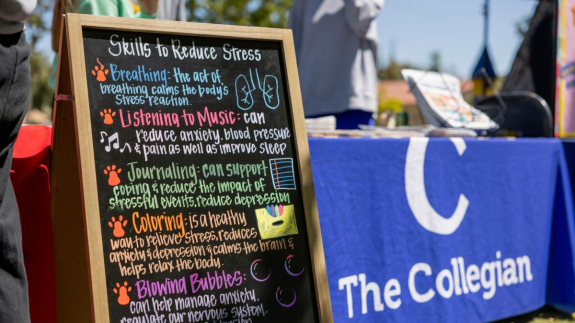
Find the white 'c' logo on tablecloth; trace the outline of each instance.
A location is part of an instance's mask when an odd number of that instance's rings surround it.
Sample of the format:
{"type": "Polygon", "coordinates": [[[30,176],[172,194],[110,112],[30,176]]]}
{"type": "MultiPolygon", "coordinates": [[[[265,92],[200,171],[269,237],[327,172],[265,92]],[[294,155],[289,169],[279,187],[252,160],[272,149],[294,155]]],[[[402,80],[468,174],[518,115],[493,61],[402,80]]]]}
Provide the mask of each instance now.
{"type": "MultiPolygon", "coordinates": [[[[425,154],[429,138],[411,138],[406,157],[405,176],[405,186],[408,203],[410,208],[419,224],[429,231],[438,234],[445,235],[449,235],[456,231],[461,223],[469,206],[469,202],[465,195],[460,194],[457,206],[455,212],[448,218],[444,217],[435,211],[428,199],[425,187],[424,175],[425,154]]],[[[460,157],[466,149],[466,145],[463,139],[459,138],[451,138],[451,140],[457,150],[460,157]]]]}

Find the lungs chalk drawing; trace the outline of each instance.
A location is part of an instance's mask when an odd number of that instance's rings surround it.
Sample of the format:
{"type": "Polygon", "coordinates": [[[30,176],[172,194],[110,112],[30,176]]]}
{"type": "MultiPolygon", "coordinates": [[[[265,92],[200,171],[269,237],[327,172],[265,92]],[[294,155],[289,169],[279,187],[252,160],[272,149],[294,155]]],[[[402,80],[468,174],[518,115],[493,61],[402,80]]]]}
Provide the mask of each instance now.
{"type": "Polygon", "coordinates": [[[245,75],[241,74],[236,78],[235,83],[236,102],[238,107],[242,110],[250,110],[254,104],[254,98],[252,93],[256,90],[254,79],[254,74],[258,85],[257,89],[261,90],[262,100],[266,107],[273,110],[279,107],[281,101],[279,91],[279,80],[273,75],[265,75],[261,81],[257,67],[254,72],[249,68],[249,82],[245,75]]]}
{"type": "MultiPolygon", "coordinates": [[[[444,217],[435,211],[428,199],[425,186],[424,175],[425,155],[429,139],[427,138],[411,138],[408,149],[406,158],[405,175],[405,187],[408,203],[412,212],[419,224],[427,230],[434,233],[442,235],[449,235],[456,231],[463,219],[470,203],[464,194],[460,194],[457,206],[453,214],[448,218],[444,217]]],[[[463,154],[466,148],[465,142],[460,138],[452,138],[451,141],[455,146],[459,155],[463,154]]]]}

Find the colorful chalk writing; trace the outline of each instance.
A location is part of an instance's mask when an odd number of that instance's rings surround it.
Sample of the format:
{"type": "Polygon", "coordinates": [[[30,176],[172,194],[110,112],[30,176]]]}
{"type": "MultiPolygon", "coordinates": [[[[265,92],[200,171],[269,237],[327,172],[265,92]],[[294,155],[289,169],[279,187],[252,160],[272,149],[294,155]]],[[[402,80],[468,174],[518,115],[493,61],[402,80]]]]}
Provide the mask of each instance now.
{"type": "Polygon", "coordinates": [[[102,233],[110,322],[318,322],[318,317],[307,237],[298,170],[281,50],[279,43],[228,39],[96,30],[84,29],[85,56],[102,233]]]}

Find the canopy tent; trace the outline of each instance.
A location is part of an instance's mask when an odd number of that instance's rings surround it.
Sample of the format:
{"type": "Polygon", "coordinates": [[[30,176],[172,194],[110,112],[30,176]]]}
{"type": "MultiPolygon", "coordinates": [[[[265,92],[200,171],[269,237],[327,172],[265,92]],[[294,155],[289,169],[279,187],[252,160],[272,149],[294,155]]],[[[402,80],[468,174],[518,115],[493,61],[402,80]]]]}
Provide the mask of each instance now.
{"type": "Polygon", "coordinates": [[[554,0],[542,0],[537,7],[530,23],[528,30],[520,47],[517,53],[511,69],[501,89],[502,92],[521,91],[527,91],[535,93],[542,97],[552,109],[555,105],[556,78],[557,36],[557,22],[558,2],[554,0]]]}

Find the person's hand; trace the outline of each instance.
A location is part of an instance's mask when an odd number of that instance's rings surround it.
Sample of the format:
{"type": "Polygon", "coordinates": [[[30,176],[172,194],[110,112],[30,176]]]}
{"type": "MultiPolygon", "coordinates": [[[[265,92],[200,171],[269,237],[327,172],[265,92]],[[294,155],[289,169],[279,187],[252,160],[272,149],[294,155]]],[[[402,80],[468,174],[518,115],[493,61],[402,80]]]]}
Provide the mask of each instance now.
{"type": "Polygon", "coordinates": [[[157,13],[158,7],[158,1],[160,0],[139,0],[138,3],[139,1],[140,8],[142,12],[148,15],[152,15],[157,13]]]}

